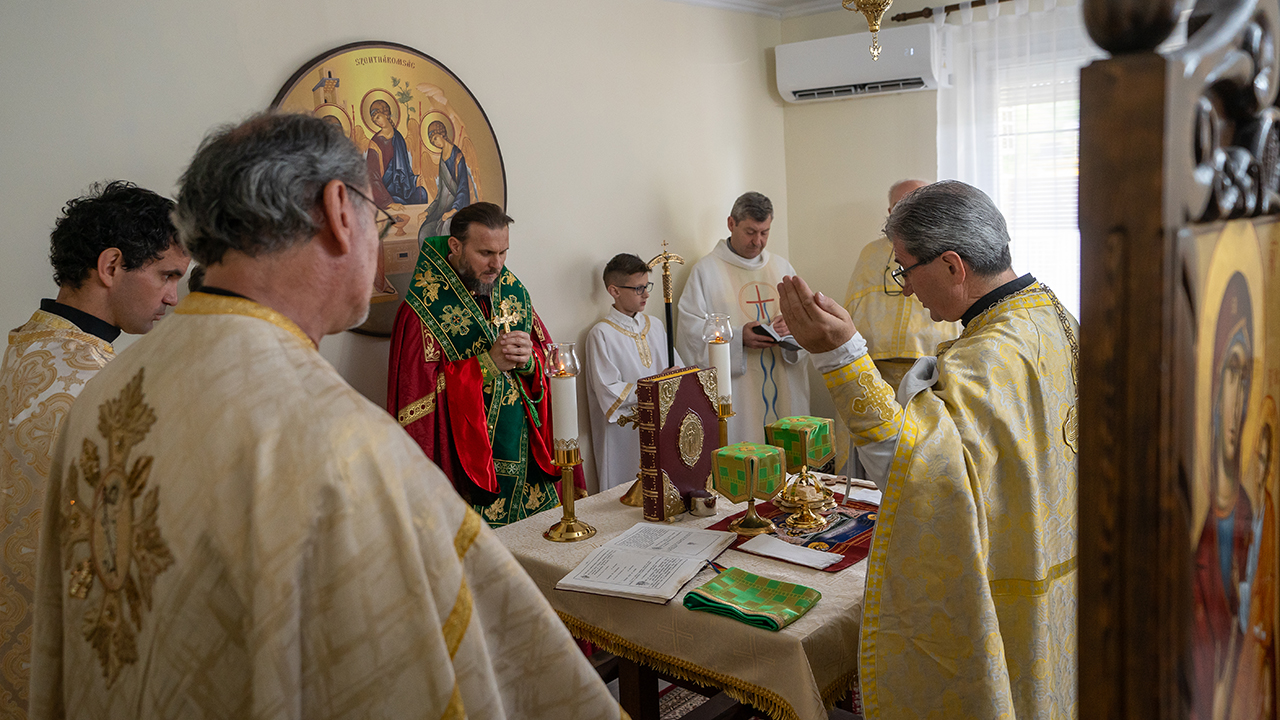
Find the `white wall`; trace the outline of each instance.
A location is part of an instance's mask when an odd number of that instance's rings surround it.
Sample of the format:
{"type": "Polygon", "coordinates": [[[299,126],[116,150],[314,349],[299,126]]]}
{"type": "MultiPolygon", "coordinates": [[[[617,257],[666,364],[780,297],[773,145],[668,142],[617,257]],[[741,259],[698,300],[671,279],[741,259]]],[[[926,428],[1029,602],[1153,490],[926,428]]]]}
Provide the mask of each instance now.
{"type": "MultiPolygon", "coordinates": [[[[338,2],[334,0],[119,0],[111,2],[6,2],[0,10],[0,123],[11,138],[0,145],[0,247],[0,322],[11,328],[24,322],[39,299],[55,293],[47,261],[48,232],[62,204],[98,179],[123,177],[168,195],[206,130],[264,108],[294,71],[328,48],[360,40],[386,40],[411,46],[443,62],[466,83],[485,109],[499,140],[506,165],[509,213],[515,218],[509,264],[528,286],[554,337],[581,340],[608,304],[597,278],[606,260],[619,251],[654,256],[665,236],[675,252],[695,261],[725,234],[724,221],[733,198],[748,188],[770,195],[778,209],[772,249],[788,252],[788,182],[794,174],[784,158],[784,111],[773,85],[770,48],[779,42],[782,22],[759,16],[653,0],[544,0],[534,3],[464,0],[338,2]]],[[[385,397],[387,342],[346,333],[326,339],[320,349],[359,390],[381,405],[385,397]]]]}
{"type": "MultiPolygon", "coordinates": [[[[787,104],[784,113],[784,129],[791,260],[798,273],[815,288],[842,302],[848,281],[859,253],[866,244],[877,237],[885,219],[888,187],[897,180],[912,177],[933,181],[936,171],[936,91],[917,92],[800,104],[787,104]]],[[[860,14],[840,10],[782,21],[782,42],[788,43],[867,31],[865,20],[860,14]]],[[[818,416],[837,417],[821,378],[811,371],[812,412],[818,416]]],[[[889,15],[919,10],[929,4],[923,0],[895,0],[889,15]]],[[[884,27],[898,26],[886,20],[884,27]]]]}

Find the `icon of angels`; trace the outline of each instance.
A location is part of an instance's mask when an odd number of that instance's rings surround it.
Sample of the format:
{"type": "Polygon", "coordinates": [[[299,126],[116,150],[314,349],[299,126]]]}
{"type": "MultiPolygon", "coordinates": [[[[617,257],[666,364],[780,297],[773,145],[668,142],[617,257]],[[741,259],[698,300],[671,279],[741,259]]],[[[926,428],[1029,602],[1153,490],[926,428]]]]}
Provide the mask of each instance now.
{"type": "Polygon", "coordinates": [[[441,63],[407,46],[369,41],[336,48],[310,61],[284,85],[271,107],[287,111],[309,113],[339,127],[366,158],[373,201],[390,215],[395,224],[383,242],[380,272],[371,293],[373,302],[369,320],[356,331],[383,336],[390,335],[397,306],[407,290],[423,239],[448,234],[450,220],[459,209],[482,199],[505,207],[505,175],[500,150],[487,116],[467,87],[441,63]]]}
{"type": "Polygon", "coordinates": [[[1193,638],[1192,717],[1203,720],[1273,717],[1259,714],[1259,708],[1273,708],[1276,688],[1274,633],[1276,626],[1276,549],[1275,504],[1278,460],[1276,402],[1280,387],[1268,387],[1266,369],[1277,361],[1266,357],[1266,284],[1260,247],[1254,226],[1246,221],[1225,226],[1216,240],[1204,288],[1205,301],[1197,335],[1195,478],[1192,484],[1192,527],[1194,610],[1193,638]]]}

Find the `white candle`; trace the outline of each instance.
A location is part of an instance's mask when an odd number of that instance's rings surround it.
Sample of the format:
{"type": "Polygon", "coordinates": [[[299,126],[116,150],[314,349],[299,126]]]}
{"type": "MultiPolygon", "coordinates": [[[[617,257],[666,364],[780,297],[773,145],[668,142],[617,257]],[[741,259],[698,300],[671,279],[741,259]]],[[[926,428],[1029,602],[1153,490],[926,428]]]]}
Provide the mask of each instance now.
{"type": "Polygon", "coordinates": [[[725,403],[731,403],[732,393],[731,355],[729,342],[710,342],[708,344],[711,365],[717,370],[717,380],[719,397],[718,402],[725,403]]]}
{"type": "Polygon", "coordinates": [[[551,376],[550,381],[550,388],[552,396],[553,434],[555,440],[576,440],[578,435],[577,417],[576,376],[551,376]]]}

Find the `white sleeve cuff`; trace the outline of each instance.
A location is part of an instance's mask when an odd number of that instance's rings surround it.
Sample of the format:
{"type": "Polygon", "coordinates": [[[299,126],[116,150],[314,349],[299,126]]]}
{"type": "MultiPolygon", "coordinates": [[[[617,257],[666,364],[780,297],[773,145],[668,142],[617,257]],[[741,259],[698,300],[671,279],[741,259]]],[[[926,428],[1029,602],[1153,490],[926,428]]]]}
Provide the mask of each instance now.
{"type": "Polygon", "coordinates": [[[830,351],[810,355],[816,370],[821,374],[827,373],[853,363],[868,353],[867,344],[860,332],[856,332],[853,336],[842,345],[830,351]]]}

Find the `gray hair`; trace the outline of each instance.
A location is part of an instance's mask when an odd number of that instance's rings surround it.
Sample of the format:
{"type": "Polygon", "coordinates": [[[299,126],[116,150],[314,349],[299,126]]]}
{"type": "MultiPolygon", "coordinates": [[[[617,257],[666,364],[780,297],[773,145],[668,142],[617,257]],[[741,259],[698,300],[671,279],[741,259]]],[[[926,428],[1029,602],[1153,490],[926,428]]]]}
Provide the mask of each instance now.
{"type": "Polygon", "coordinates": [[[773,207],[770,199],[758,192],[748,191],[736,199],[729,216],[736,222],[741,222],[748,218],[756,222],[764,222],[773,216],[773,207]]]}
{"type": "Polygon", "coordinates": [[[366,162],[353,143],[331,124],[309,115],[263,112],[239,124],[218,127],[205,138],[182,177],[173,218],[180,240],[198,265],[218,264],[229,249],[252,257],[279,252],[309,240],[321,227],[318,208],[323,187],[335,178],[358,190],[369,186],[366,162]]]}
{"type": "Polygon", "coordinates": [[[901,240],[906,250],[920,262],[929,262],[948,251],[955,251],[981,277],[993,276],[1011,268],[1010,239],[1004,217],[984,192],[960,181],[948,180],[925,186],[910,193],[895,206],[884,227],[884,234],[891,239],[901,240]]]}

